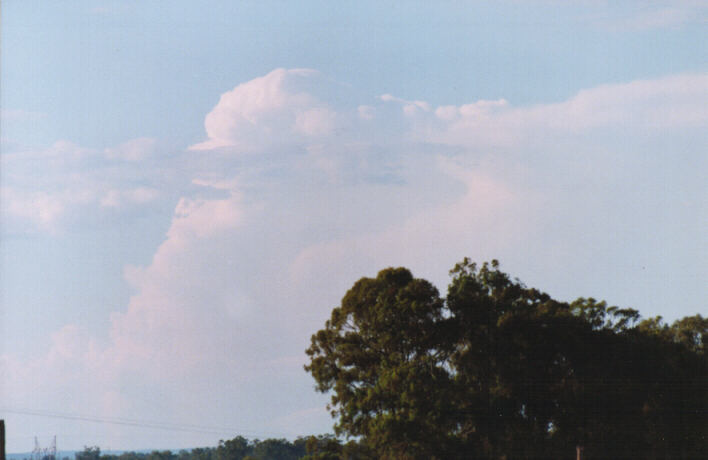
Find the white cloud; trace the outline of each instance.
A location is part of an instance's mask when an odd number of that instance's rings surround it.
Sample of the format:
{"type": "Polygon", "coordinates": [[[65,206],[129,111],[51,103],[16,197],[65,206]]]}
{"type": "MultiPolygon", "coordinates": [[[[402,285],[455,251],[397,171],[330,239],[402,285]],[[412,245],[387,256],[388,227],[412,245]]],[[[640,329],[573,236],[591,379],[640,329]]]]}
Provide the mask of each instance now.
{"type": "Polygon", "coordinates": [[[367,105],[361,105],[357,108],[357,112],[360,118],[367,120],[370,120],[374,118],[375,114],[375,108],[371,106],[367,105]]]}
{"type": "Polygon", "coordinates": [[[446,106],[442,106],[438,107],[435,111],[435,115],[439,118],[446,121],[453,121],[459,117],[459,109],[455,106],[448,105],[446,106]]]}
{"type": "MultiPolygon", "coordinates": [[[[221,247],[243,223],[243,209],[241,195],[233,181],[211,181],[197,180],[200,185],[222,190],[228,186],[228,197],[209,199],[182,197],[177,204],[166,238],[157,250],[148,267],[126,267],[125,277],[136,291],[125,312],[115,312],[111,318],[111,345],[107,352],[120,366],[154,375],[180,375],[205,371],[198,365],[208,355],[221,365],[230,353],[228,331],[238,329],[232,328],[231,309],[244,307],[240,303],[244,298],[237,288],[223,285],[216,289],[213,283],[222,280],[224,270],[229,271],[229,266],[212,259],[220,256],[211,251],[229,250],[221,247]]],[[[212,370],[215,363],[208,363],[207,368],[212,370]]]]}
{"type": "Polygon", "coordinates": [[[182,238],[187,234],[199,237],[205,237],[217,232],[236,226],[240,219],[240,214],[237,204],[237,194],[222,200],[210,200],[181,198],[177,205],[172,225],[168,233],[168,238],[182,238]]]}
{"type": "Polygon", "coordinates": [[[651,135],[675,129],[698,128],[708,124],[708,74],[687,74],[658,79],[602,86],[581,91],[569,100],[559,103],[516,108],[504,100],[479,102],[458,106],[444,106],[436,109],[437,122],[432,120],[422,137],[432,141],[445,144],[487,148],[520,148],[527,143],[546,144],[550,136],[562,139],[595,130],[622,131],[631,136],[651,135]]]}
{"type": "Polygon", "coordinates": [[[169,180],[170,165],[145,162],[156,150],[155,139],[140,138],[101,151],[80,146],[68,141],[61,140],[44,149],[17,149],[3,153],[1,158],[2,182],[0,209],[5,225],[5,232],[32,231],[56,232],[73,222],[100,217],[96,210],[118,209],[125,210],[152,203],[161,196],[159,189],[169,180]]]}
{"type": "Polygon", "coordinates": [[[135,162],[143,160],[154,153],[156,145],[156,140],[152,138],[137,138],[124,143],[117,146],[105,149],[105,154],[108,159],[118,159],[135,162]]]}
{"type": "Polygon", "coordinates": [[[331,133],[334,127],[336,114],[333,111],[326,108],[321,107],[307,110],[296,115],[295,124],[295,130],[309,136],[322,136],[331,133]]]}
{"type": "Polygon", "coordinates": [[[431,109],[430,105],[427,102],[418,100],[411,101],[399,98],[394,96],[390,94],[384,94],[380,96],[380,100],[384,102],[392,102],[400,104],[403,106],[402,109],[405,116],[409,117],[413,117],[417,114],[421,112],[429,112],[431,109]]]}
{"type": "Polygon", "coordinates": [[[237,86],[232,90],[221,95],[219,102],[206,117],[204,122],[208,140],[191,146],[192,150],[206,150],[218,148],[229,147],[242,151],[260,150],[275,143],[281,143],[299,134],[310,136],[327,134],[332,130],[334,122],[334,113],[324,104],[303,88],[303,81],[319,77],[318,71],[306,69],[276,69],[268,74],[237,86]]]}
{"type": "Polygon", "coordinates": [[[47,355],[36,358],[21,360],[9,355],[3,355],[0,364],[4,379],[4,390],[13,395],[10,401],[4,402],[11,408],[52,411],[61,406],[65,412],[71,413],[83,408],[93,408],[89,413],[96,414],[108,409],[103,403],[102,394],[116,375],[111,363],[105,361],[105,354],[92,336],[87,331],[76,325],[69,324],[51,334],[51,345],[47,355]]]}
{"type": "Polygon", "coordinates": [[[27,192],[17,191],[13,187],[0,187],[0,194],[2,197],[2,208],[3,214],[31,222],[33,225],[42,230],[47,230],[51,231],[53,222],[64,212],[66,200],[54,194],[50,194],[45,192],[27,192]]]}
{"type": "Polygon", "coordinates": [[[100,201],[100,207],[111,207],[116,208],[126,204],[143,204],[148,203],[156,199],[159,195],[159,191],[153,188],[144,187],[131,188],[133,189],[120,190],[112,189],[106,192],[100,201]]]}
{"type": "MultiPolygon", "coordinates": [[[[229,265],[217,263],[219,251],[233,252],[223,247],[242,224],[243,210],[240,193],[234,180],[194,180],[200,185],[228,195],[222,198],[183,197],[176,206],[171,226],[149,265],[142,267],[126,267],[125,277],[135,290],[125,310],[111,314],[108,338],[100,331],[89,332],[77,325],[68,325],[53,334],[48,354],[29,360],[19,360],[3,354],[1,364],[8,394],[14,394],[13,407],[89,415],[96,417],[143,419],[186,424],[180,412],[154,411],[151,405],[131,397],[154,390],[156,401],[167,401],[172,408],[176,403],[194,410],[190,399],[209,397],[200,387],[204,379],[221,378],[231,365],[243,372],[243,368],[233,362],[247,363],[250,355],[239,353],[258,332],[255,327],[250,331],[234,321],[250,308],[237,283],[232,289],[228,285],[228,277],[232,274],[229,265]],[[179,383],[172,392],[164,392],[170,381],[179,383]]],[[[229,378],[215,383],[221,395],[237,382],[229,378]]],[[[141,442],[149,442],[149,432],[133,432],[141,442]]],[[[199,419],[201,425],[220,426],[212,418],[199,419]]],[[[217,442],[209,436],[202,436],[208,443],[217,442]]],[[[120,428],[116,431],[132,433],[129,428],[120,428]]],[[[77,429],[87,430],[79,424],[77,429]]]]}
{"type": "Polygon", "coordinates": [[[708,74],[688,74],[652,80],[639,80],[624,84],[606,85],[591,89],[581,91],[567,102],[538,108],[531,113],[539,119],[545,119],[549,127],[566,127],[574,130],[618,126],[628,128],[651,129],[669,129],[677,127],[699,127],[708,124],[708,74]]]}
{"type": "Polygon", "coordinates": [[[342,285],[336,279],[343,276],[352,281],[359,276],[369,275],[386,266],[407,266],[440,280],[455,261],[465,255],[484,260],[506,252],[511,241],[522,241],[537,224],[534,214],[540,207],[540,198],[502,179],[493,168],[463,166],[457,162],[440,158],[435,170],[429,170],[428,174],[436,176],[438,181],[452,181],[462,185],[464,191],[451,202],[438,207],[413,209],[406,218],[383,229],[316,244],[302,250],[290,267],[290,275],[295,280],[294,284],[304,287],[332,285],[342,285]]]}

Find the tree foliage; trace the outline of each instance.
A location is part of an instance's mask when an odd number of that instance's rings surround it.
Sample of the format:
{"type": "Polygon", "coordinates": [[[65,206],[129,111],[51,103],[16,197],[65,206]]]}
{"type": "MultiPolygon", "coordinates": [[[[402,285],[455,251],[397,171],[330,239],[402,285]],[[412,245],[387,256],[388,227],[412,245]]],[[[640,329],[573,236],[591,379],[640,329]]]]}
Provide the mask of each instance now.
{"type": "Polygon", "coordinates": [[[444,305],[436,288],[426,281],[414,278],[407,269],[388,269],[380,272],[376,279],[365,278],[356,283],[345,296],[340,307],[335,308],[324,329],[316,333],[307,352],[313,360],[306,368],[314,376],[320,391],[333,391],[331,413],[338,418],[335,432],[356,436],[366,436],[368,442],[384,459],[403,451],[420,458],[433,458],[447,442],[448,434],[452,428],[448,414],[453,407],[443,395],[450,383],[449,370],[445,368],[451,349],[443,345],[446,340],[444,305]]]}
{"type": "Polygon", "coordinates": [[[98,460],[101,456],[101,449],[97,446],[85,446],[83,450],[75,453],[75,460],[98,460]]]}
{"type": "Polygon", "coordinates": [[[558,301],[500,271],[497,261],[478,266],[466,259],[453,268],[446,298],[441,297],[435,287],[401,267],[384,269],[374,278],[362,278],[348,291],[323,328],[312,336],[307,369],[314,377],[318,391],[331,393],[330,411],[336,419],[335,432],[361,439],[361,445],[372,451],[372,458],[410,459],[455,458],[566,458],[582,445],[587,458],[699,458],[708,435],[708,363],[705,352],[708,320],[699,315],[681,319],[669,327],[660,318],[642,319],[637,311],[583,298],[570,303],[558,301]]]}

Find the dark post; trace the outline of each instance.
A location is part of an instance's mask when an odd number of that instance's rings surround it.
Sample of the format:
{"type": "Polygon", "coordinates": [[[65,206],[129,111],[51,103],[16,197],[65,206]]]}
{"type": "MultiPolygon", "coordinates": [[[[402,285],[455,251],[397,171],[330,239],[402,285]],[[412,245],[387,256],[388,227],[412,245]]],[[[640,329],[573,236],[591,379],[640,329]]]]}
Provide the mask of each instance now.
{"type": "Polygon", "coordinates": [[[6,460],[5,443],[5,427],[4,420],[0,420],[0,460],[6,460]]]}

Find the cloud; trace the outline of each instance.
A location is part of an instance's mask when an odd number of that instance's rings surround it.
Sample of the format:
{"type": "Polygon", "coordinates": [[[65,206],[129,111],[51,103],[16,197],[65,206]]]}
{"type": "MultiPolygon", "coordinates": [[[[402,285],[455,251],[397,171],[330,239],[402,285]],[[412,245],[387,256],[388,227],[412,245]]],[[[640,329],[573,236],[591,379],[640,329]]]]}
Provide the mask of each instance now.
{"type": "Polygon", "coordinates": [[[142,204],[151,202],[159,196],[159,191],[153,188],[144,187],[131,188],[133,189],[119,190],[111,189],[100,199],[100,207],[119,207],[126,204],[142,204]]]}
{"type": "MultiPolygon", "coordinates": [[[[6,387],[10,393],[22,392],[24,396],[15,400],[17,406],[102,417],[165,421],[185,425],[240,427],[238,431],[214,434],[193,435],[178,441],[177,447],[212,444],[228,435],[255,433],[262,438],[264,433],[278,437],[305,434],[303,424],[286,429],[273,421],[291,411],[298,420],[306,415],[308,424],[328,422],[327,414],[296,414],[319,399],[305,383],[307,397],[286,391],[295,382],[307,382],[309,378],[302,372],[302,346],[293,347],[288,328],[298,322],[297,311],[290,308],[279,291],[278,280],[264,277],[278,265],[276,247],[269,248],[267,241],[277,242],[261,235],[278,235],[281,229],[258,227],[249,231],[250,215],[259,211],[243,202],[243,191],[238,179],[212,177],[195,178],[193,191],[179,199],[164,239],[147,265],[125,267],[125,279],[135,291],[125,308],[111,314],[108,332],[94,331],[90,334],[78,326],[70,325],[56,333],[47,355],[24,362],[5,355],[5,372],[10,374],[6,387]],[[61,389],[63,397],[32,399],[31,394],[51,394],[61,389]],[[262,401],[269,398],[280,401],[278,405],[264,407],[262,401]],[[151,394],[149,403],[134,398],[151,394]],[[270,260],[273,265],[266,270],[262,260],[270,260]],[[30,386],[22,388],[23,381],[35,382],[30,386]]],[[[132,442],[151,442],[149,431],[120,427],[115,432],[131,436],[132,442]]]]}
{"type": "Polygon", "coordinates": [[[170,165],[154,163],[157,144],[154,139],[139,138],[102,151],[81,146],[61,139],[45,149],[24,149],[19,147],[3,153],[0,159],[3,173],[0,205],[0,209],[5,225],[4,231],[11,233],[27,231],[57,232],[74,222],[103,216],[94,211],[109,210],[125,210],[146,205],[155,201],[161,196],[159,188],[169,179],[170,165]]]}
{"type": "MultiPolygon", "coordinates": [[[[670,283],[676,291],[697,291],[690,284],[705,266],[694,251],[707,241],[701,223],[706,211],[697,198],[704,190],[708,75],[690,74],[586,89],[565,101],[524,107],[503,99],[439,106],[386,95],[366,104],[339,104],[340,93],[317,92],[322,76],[313,71],[279,69],[227,91],[205,119],[207,139],[191,148],[202,153],[163,157],[156,169],[152,142],[138,140],[100,151],[60,143],[48,151],[14,155],[9,213],[34,208],[32,220],[51,222],[80,205],[108,209],[164,198],[172,210],[169,228],[147,264],[125,267],[124,276],[133,293],[128,302],[111,315],[107,330],[88,333],[79,325],[68,325],[54,336],[48,354],[28,362],[4,355],[10,389],[24,395],[17,401],[31,403],[33,392],[50,393],[59,386],[79,410],[94,404],[109,415],[149,417],[157,411],[170,420],[227,426],[292,435],[326,431],[330,420],[316,408],[325,405],[301,367],[308,336],[317,329],[354,281],[390,265],[406,265],[444,289],[447,270],[464,255],[479,261],[501,258],[504,269],[556,296],[596,295],[617,303],[658,309],[671,300],[651,287],[657,282],[670,283]],[[53,162],[60,172],[23,190],[19,180],[30,168],[53,162]],[[155,171],[182,170],[182,174],[160,186],[155,171]],[[638,262],[655,268],[655,279],[631,270],[638,262]],[[264,155],[219,155],[215,148],[230,152],[260,152],[264,155]],[[32,207],[12,192],[36,197],[32,207]],[[66,172],[78,174],[76,181],[57,181],[66,172]],[[61,195],[88,190],[85,198],[61,195]],[[55,381],[42,379],[46,367],[55,381]]],[[[169,447],[214,443],[216,439],[194,436],[169,447]]]]}
{"type": "Polygon", "coordinates": [[[108,159],[120,159],[134,162],[143,160],[155,152],[156,140],[152,138],[137,138],[114,147],[105,149],[105,154],[108,159]]]}
{"type": "Polygon", "coordinates": [[[520,148],[531,143],[535,145],[547,144],[550,136],[555,136],[557,140],[566,140],[575,136],[604,130],[604,134],[623,131],[627,136],[649,136],[675,129],[695,129],[708,124],[708,74],[686,74],[653,80],[641,80],[623,84],[606,85],[581,91],[567,101],[553,104],[542,104],[530,107],[514,107],[504,100],[476,102],[459,106],[439,106],[418,137],[437,143],[475,148],[520,148]]]}
{"type": "Polygon", "coordinates": [[[371,106],[367,105],[361,105],[357,108],[357,112],[360,118],[367,120],[372,120],[375,116],[375,108],[371,106]]]}
{"type": "Polygon", "coordinates": [[[4,215],[9,216],[30,222],[39,229],[44,230],[52,230],[54,222],[63,214],[67,202],[72,201],[67,197],[62,197],[44,192],[21,192],[10,186],[0,188],[0,192],[3,202],[2,210],[4,215]]]}
{"type": "Polygon", "coordinates": [[[6,354],[1,357],[0,364],[4,379],[4,391],[13,395],[10,401],[5,402],[10,408],[41,409],[52,411],[59,407],[70,413],[82,408],[92,407],[94,414],[109,408],[103,404],[103,392],[116,375],[110,363],[106,363],[104,351],[88,331],[74,324],[68,324],[51,334],[51,345],[46,355],[29,359],[21,359],[6,354]]]}
{"type": "Polygon", "coordinates": [[[326,108],[313,108],[300,113],[296,115],[295,124],[295,131],[300,132],[308,136],[322,136],[331,133],[335,125],[335,119],[336,115],[333,111],[326,108]]]}
{"type": "Polygon", "coordinates": [[[410,117],[414,116],[420,112],[429,112],[431,109],[430,105],[427,102],[418,100],[412,101],[405,100],[394,96],[390,94],[385,94],[380,96],[380,100],[384,102],[394,102],[402,105],[404,107],[402,109],[405,116],[410,117]]]}
{"type": "MultiPolygon", "coordinates": [[[[237,383],[248,376],[247,367],[253,353],[247,348],[250,341],[256,343],[260,333],[256,323],[238,324],[237,319],[249,315],[249,305],[239,282],[230,287],[231,266],[220,262],[218,253],[234,257],[230,241],[243,223],[244,215],[241,193],[233,180],[196,179],[198,189],[209,189],[226,196],[203,198],[198,195],[182,197],[175,207],[171,225],[149,264],[143,267],[126,267],[125,278],[135,291],[126,308],[111,315],[108,331],[88,331],[77,325],[68,325],[53,334],[49,350],[46,355],[23,361],[4,354],[1,362],[7,394],[15,394],[14,407],[123,419],[152,420],[192,426],[196,423],[182,412],[188,409],[192,417],[199,401],[212,415],[198,420],[197,426],[220,426],[219,420],[233,405],[222,400],[204,405],[204,401],[212,397],[204,387],[204,381],[214,381],[210,388],[223,398],[240,388],[237,383]],[[149,403],[135,398],[152,392],[154,396],[149,403]],[[168,382],[177,382],[174,389],[167,391],[168,382]],[[224,377],[237,371],[242,377],[224,377]]],[[[139,442],[151,442],[151,431],[118,426],[116,433],[130,435],[139,442]]],[[[214,444],[216,434],[191,437],[194,442],[214,444]]],[[[69,425],[86,433],[86,427],[68,421],[69,425]]]]}
{"type": "Polygon", "coordinates": [[[591,89],[581,91],[567,102],[541,107],[531,112],[531,116],[546,122],[550,128],[558,127],[575,130],[617,126],[638,129],[670,129],[678,127],[698,127],[708,123],[708,74],[687,74],[651,80],[639,80],[624,84],[606,85],[591,89]]]}
{"type": "Polygon", "coordinates": [[[181,239],[187,235],[199,237],[206,237],[237,225],[240,219],[240,213],[237,205],[238,201],[238,194],[233,190],[228,198],[220,200],[210,200],[181,198],[176,207],[172,225],[167,234],[169,238],[181,239]]]}
{"type": "MultiPolygon", "coordinates": [[[[178,379],[186,385],[200,386],[203,379],[222,378],[225,373],[238,372],[243,379],[250,374],[247,367],[256,365],[260,361],[253,356],[278,356],[267,350],[254,354],[254,347],[261,347],[259,313],[250,297],[253,289],[236,275],[242,270],[258,270],[258,265],[247,267],[244,249],[248,248],[251,256],[265,252],[242,235],[244,225],[248,222],[249,210],[244,201],[237,179],[200,179],[193,180],[198,187],[217,192],[217,197],[199,197],[199,190],[192,196],[182,196],[175,207],[169,230],[147,266],[128,266],[125,270],[125,278],[135,292],[125,310],[113,313],[110,322],[110,342],[104,350],[105,359],[120,373],[138,373],[150,381],[161,381],[166,378],[178,379]]],[[[238,378],[217,384],[229,386],[236,385],[238,378]]],[[[170,397],[180,398],[184,396],[181,391],[170,397]]]]}
{"type": "Polygon", "coordinates": [[[237,86],[232,90],[221,95],[218,103],[207,116],[204,123],[208,139],[191,147],[194,150],[206,150],[229,147],[242,151],[260,150],[275,143],[286,142],[296,135],[315,136],[327,134],[332,131],[335,121],[335,115],[333,111],[307,91],[303,89],[305,80],[319,78],[318,72],[308,69],[276,69],[268,74],[237,86]]]}
{"type": "Polygon", "coordinates": [[[440,206],[413,208],[406,218],[378,230],[315,244],[303,249],[290,266],[290,274],[299,286],[317,286],[327,291],[327,285],[339,286],[339,292],[343,294],[345,288],[336,278],[354,279],[365,274],[372,275],[379,269],[388,266],[407,266],[432,279],[445,281],[443,276],[455,261],[465,254],[481,261],[507,253],[511,242],[518,243],[533,234],[530,230],[538,225],[538,212],[542,202],[541,198],[509,182],[495,171],[492,165],[471,167],[440,156],[428,174],[435,176],[437,181],[450,181],[462,186],[462,193],[457,193],[452,201],[440,206]]]}

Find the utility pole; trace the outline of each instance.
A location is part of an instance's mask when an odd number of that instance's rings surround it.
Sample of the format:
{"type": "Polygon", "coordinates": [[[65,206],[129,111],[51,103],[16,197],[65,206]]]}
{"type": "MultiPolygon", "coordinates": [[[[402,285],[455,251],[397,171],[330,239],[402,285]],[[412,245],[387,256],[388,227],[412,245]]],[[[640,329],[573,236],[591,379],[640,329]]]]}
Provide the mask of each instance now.
{"type": "Polygon", "coordinates": [[[583,452],[584,448],[581,446],[576,446],[576,460],[584,460],[583,452]]]}
{"type": "Polygon", "coordinates": [[[0,420],[0,460],[6,460],[5,443],[5,427],[4,420],[0,420]]]}

